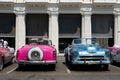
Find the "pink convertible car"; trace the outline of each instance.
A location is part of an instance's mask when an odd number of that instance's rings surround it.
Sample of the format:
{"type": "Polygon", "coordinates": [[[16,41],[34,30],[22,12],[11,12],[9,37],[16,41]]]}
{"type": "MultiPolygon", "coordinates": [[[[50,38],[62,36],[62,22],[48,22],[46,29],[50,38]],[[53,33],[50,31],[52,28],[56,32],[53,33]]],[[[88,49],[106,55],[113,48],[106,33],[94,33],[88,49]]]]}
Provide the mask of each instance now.
{"type": "Polygon", "coordinates": [[[6,64],[11,63],[13,62],[14,58],[14,48],[12,48],[6,45],[5,46],[3,42],[5,41],[0,41],[0,71],[3,69],[6,64]]]}
{"type": "Polygon", "coordinates": [[[120,46],[118,45],[114,45],[113,47],[108,47],[108,48],[111,52],[111,56],[112,58],[111,61],[112,59],[111,63],[120,63],[120,46]]]}
{"type": "Polygon", "coordinates": [[[57,58],[56,54],[57,56],[56,52],[56,48],[55,50],[54,46],[52,46],[51,41],[46,39],[32,39],[31,38],[30,43],[29,45],[25,45],[21,47],[21,48],[17,50],[16,59],[17,62],[19,67],[20,68],[26,65],[42,65],[40,64],[45,65],[49,65],[53,68],[51,69],[55,69],[57,60],[56,56],[57,58]]]}

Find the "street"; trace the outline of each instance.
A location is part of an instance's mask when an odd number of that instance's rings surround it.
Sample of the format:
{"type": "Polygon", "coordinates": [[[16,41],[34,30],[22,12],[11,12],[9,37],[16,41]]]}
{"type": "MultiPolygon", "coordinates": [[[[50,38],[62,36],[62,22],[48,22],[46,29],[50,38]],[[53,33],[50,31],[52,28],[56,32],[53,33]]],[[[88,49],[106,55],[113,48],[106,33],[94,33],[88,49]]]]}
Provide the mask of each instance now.
{"type": "Polygon", "coordinates": [[[82,67],[78,66],[74,67],[74,69],[70,69],[64,62],[64,58],[63,56],[59,56],[58,58],[58,62],[56,66],[56,70],[54,70],[54,71],[47,68],[49,66],[27,66],[23,69],[19,69],[17,63],[11,64],[12,65],[8,65],[1,71],[0,72],[0,80],[120,80],[120,67],[115,65],[111,65],[110,63],[108,72],[103,70],[98,68],[99,67],[90,66],[86,66],[82,67]]]}

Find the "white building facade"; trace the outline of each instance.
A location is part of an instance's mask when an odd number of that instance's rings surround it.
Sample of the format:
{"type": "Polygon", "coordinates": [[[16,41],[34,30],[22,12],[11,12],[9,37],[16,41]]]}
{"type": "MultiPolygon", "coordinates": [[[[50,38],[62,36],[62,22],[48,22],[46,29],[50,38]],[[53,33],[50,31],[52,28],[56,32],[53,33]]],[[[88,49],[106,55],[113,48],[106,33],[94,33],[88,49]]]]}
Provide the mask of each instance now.
{"type": "Polygon", "coordinates": [[[120,0],[0,0],[0,37],[2,38],[6,38],[11,42],[16,45],[14,45],[16,50],[27,43],[28,43],[29,38],[49,38],[53,43],[54,44],[59,53],[59,40],[61,39],[66,40],[64,39],[83,38],[98,38],[102,40],[102,41],[107,40],[106,42],[109,44],[120,44],[120,0]]]}

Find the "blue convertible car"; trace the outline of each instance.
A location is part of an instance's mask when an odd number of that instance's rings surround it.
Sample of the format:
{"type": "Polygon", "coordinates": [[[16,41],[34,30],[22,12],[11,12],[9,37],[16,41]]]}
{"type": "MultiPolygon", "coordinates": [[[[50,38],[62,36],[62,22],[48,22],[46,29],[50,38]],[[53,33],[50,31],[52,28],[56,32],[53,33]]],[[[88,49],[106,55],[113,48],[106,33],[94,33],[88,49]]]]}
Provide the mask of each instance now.
{"type": "Polygon", "coordinates": [[[73,39],[72,44],[73,45],[69,45],[66,49],[65,47],[65,62],[73,65],[77,64],[80,65],[98,65],[102,67],[103,69],[108,70],[110,61],[110,56],[111,58],[110,53],[110,51],[108,49],[100,47],[97,43],[96,45],[96,39],[91,39],[85,38],[87,39],[73,39]]]}

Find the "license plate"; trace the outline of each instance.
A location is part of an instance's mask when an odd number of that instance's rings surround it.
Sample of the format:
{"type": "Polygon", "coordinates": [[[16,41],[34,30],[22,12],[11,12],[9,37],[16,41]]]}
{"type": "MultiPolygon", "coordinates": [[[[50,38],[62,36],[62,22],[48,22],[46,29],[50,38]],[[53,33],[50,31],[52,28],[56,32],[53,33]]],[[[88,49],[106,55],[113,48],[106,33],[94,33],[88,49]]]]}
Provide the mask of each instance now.
{"type": "Polygon", "coordinates": [[[97,62],[91,61],[92,62],[88,62],[88,64],[99,64],[97,62]]]}

